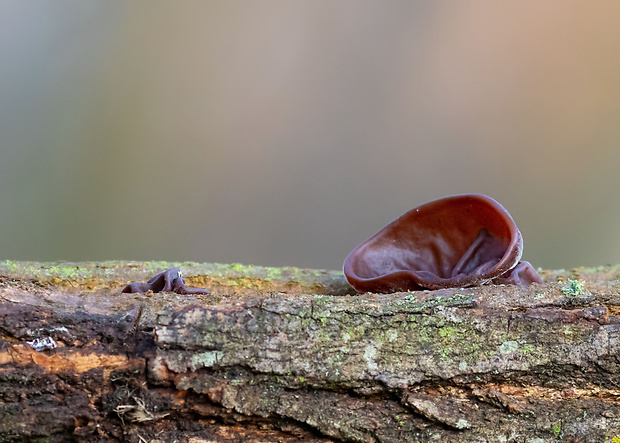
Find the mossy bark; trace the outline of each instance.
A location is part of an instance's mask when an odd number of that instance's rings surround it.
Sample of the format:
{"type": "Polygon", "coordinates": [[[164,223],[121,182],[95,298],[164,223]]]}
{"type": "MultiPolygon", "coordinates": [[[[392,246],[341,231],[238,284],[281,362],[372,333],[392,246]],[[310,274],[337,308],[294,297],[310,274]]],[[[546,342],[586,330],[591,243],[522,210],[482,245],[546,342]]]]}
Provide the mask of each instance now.
{"type": "Polygon", "coordinates": [[[350,441],[373,442],[432,441],[620,441],[620,267],[541,272],[545,285],[499,286],[388,294],[354,294],[340,272],[214,264],[113,262],[95,263],[33,263],[1,262],[0,283],[0,440],[97,441],[188,441],[193,438],[208,441],[350,441]],[[127,294],[119,292],[128,281],[143,281],[170,266],[180,266],[189,285],[208,288],[211,295],[127,294]]]}

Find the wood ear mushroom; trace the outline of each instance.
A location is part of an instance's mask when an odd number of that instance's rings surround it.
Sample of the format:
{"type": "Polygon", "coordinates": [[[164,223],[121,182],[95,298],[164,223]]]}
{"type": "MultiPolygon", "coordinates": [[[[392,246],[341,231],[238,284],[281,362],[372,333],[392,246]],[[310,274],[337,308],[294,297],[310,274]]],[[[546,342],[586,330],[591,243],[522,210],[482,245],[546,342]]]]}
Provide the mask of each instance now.
{"type": "Polygon", "coordinates": [[[185,281],[182,277],[179,267],[173,267],[154,276],[145,283],[133,282],[127,285],[122,291],[124,293],[145,293],[150,290],[154,293],[163,292],[175,292],[182,295],[203,294],[209,294],[210,292],[205,289],[189,287],[185,285],[185,281]]]}
{"type": "Polygon", "coordinates": [[[387,293],[391,292],[476,286],[487,283],[531,284],[543,281],[530,263],[520,260],[523,250],[522,236],[510,214],[496,200],[481,194],[467,194],[444,198],[422,205],[407,212],[351,251],[344,262],[344,273],[348,282],[358,291],[387,293]]]}

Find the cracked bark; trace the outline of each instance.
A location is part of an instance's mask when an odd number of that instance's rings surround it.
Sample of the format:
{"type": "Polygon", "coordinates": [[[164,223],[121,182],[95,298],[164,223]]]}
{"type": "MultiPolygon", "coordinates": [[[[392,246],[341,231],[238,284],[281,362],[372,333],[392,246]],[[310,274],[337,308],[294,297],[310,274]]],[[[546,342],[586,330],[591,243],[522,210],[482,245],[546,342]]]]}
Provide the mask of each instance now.
{"type": "Polygon", "coordinates": [[[340,272],[179,263],[188,285],[210,289],[211,295],[129,294],[119,292],[130,281],[144,281],[172,264],[114,262],[74,264],[52,264],[0,262],[0,415],[0,441],[45,438],[51,441],[282,441],[349,441],[372,442],[432,441],[620,441],[620,294],[619,267],[542,272],[545,285],[499,286],[389,294],[351,294],[340,272]]]}

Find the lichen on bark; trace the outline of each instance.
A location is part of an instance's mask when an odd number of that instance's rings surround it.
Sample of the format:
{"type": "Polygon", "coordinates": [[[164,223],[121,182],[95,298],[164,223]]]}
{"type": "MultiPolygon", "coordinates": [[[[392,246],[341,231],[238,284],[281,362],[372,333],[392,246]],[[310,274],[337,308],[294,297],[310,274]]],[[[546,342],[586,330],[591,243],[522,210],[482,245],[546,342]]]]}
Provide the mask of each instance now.
{"type": "Polygon", "coordinates": [[[541,272],[546,284],[526,286],[493,286],[388,294],[354,294],[347,286],[340,272],[252,267],[219,264],[110,262],[73,264],[3,262],[0,266],[0,425],[0,439],[103,439],[128,441],[209,438],[216,441],[286,441],[290,440],[388,442],[415,441],[612,441],[620,436],[620,316],[620,268],[613,267],[541,272]],[[189,284],[211,290],[211,295],[121,294],[120,289],[129,281],[142,281],[170,266],[179,266],[189,284]]]}

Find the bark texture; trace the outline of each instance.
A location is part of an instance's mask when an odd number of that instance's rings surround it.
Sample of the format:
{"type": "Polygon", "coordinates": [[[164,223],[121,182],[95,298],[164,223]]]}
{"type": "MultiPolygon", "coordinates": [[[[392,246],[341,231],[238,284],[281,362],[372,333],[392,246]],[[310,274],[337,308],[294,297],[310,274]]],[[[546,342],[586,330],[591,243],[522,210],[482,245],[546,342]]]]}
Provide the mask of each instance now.
{"type": "Polygon", "coordinates": [[[620,267],[541,272],[545,285],[499,286],[388,294],[354,294],[339,272],[187,263],[29,263],[3,262],[0,271],[0,441],[194,441],[347,441],[370,442],[438,441],[447,442],[620,442],[620,267]],[[130,281],[144,281],[170,266],[180,266],[188,285],[210,289],[211,295],[127,294],[119,292],[130,281]]]}

